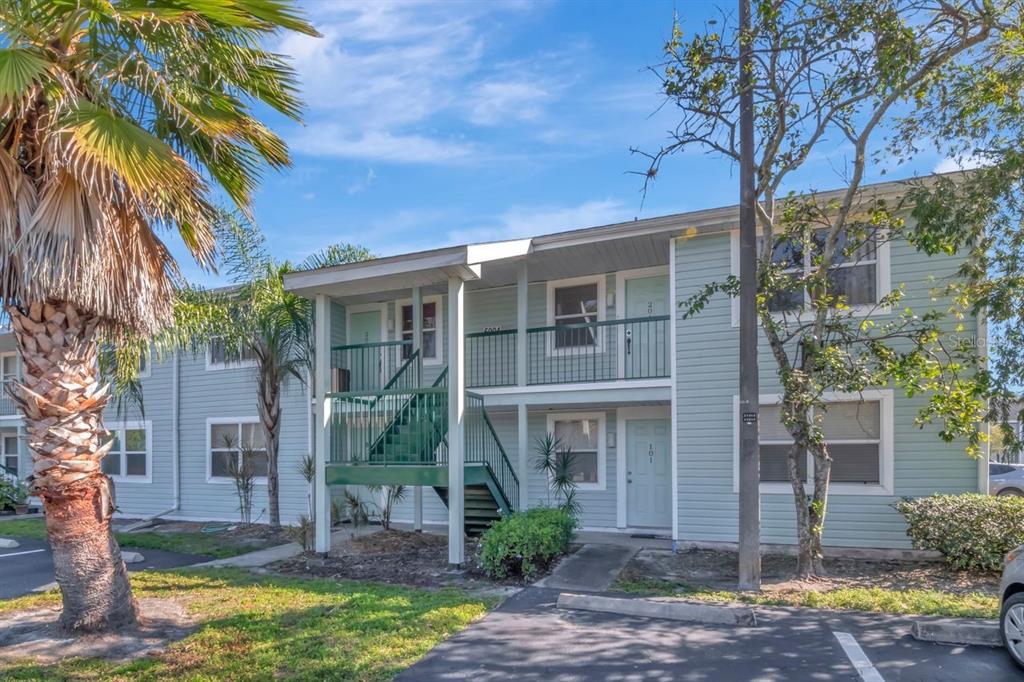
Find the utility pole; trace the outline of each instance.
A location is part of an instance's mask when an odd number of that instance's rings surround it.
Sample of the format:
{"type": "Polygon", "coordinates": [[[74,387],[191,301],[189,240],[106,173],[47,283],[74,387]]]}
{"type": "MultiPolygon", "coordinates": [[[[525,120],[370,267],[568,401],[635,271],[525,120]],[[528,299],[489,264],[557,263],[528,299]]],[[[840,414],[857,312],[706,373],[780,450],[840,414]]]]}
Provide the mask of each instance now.
{"type": "Polygon", "coordinates": [[[739,589],[744,590],[760,590],[761,583],[758,415],[759,409],[759,387],[757,347],[758,337],[756,301],[757,290],[756,271],[757,267],[754,159],[754,111],[751,74],[752,56],[750,0],[739,0],[740,163],[740,199],[739,222],[740,239],[739,352],[740,449],[739,456],[739,589]]]}

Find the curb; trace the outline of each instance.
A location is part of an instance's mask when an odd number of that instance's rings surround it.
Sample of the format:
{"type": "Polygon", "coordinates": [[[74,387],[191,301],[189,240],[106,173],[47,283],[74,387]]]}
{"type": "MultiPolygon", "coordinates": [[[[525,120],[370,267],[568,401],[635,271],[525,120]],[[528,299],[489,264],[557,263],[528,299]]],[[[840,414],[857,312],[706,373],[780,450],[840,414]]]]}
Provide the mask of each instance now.
{"type": "Polygon", "coordinates": [[[1002,642],[998,622],[990,620],[946,619],[942,620],[915,621],[911,628],[911,635],[918,640],[950,645],[971,645],[997,647],[1002,647],[1002,642]]]}
{"type": "Polygon", "coordinates": [[[741,626],[756,626],[756,618],[753,609],[746,607],[713,605],[673,600],[666,600],[621,598],[567,593],[560,593],[557,602],[557,608],[579,610],[682,621],[691,621],[711,624],[741,626]]]}

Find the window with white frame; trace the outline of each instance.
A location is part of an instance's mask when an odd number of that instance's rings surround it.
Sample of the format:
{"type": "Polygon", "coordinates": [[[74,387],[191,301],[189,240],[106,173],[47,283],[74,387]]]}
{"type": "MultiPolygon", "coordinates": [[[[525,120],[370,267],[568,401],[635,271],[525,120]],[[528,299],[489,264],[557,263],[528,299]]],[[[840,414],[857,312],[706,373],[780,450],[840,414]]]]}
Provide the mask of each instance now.
{"type": "Polygon", "coordinates": [[[135,479],[148,479],[150,475],[150,441],[148,423],[132,423],[112,426],[108,427],[109,438],[113,441],[111,447],[102,461],[102,469],[104,473],[116,479],[130,480],[135,479]]]}
{"type": "Polygon", "coordinates": [[[233,467],[242,467],[247,461],[252,468],[253,474],[259,479],[266,478],[268,469],[268,457],[263,429],[256,418],[246,418],[236,419],[208,419],[209,459],[209,478],[231,480],[233,467]]]}
{"type": "Polygon", "coordinates": [[[554,349],[592,347],[597,345],[596,326],[580,326],[594,323],[599,320],[601,300],[599,282],[592,282],[569,284],[562,286],[554,286],[551,297],[552,314],[551,319],[556,328],[554,335],[554,349]]]}
{"type": "Polygon", "coordinates": [[[560,446],[571,451],[571,477],[580,489],[603,489],[605,482],[605,471],[604,454],[605,448],[604,415],[600,413],[576,414],[548,415],[548,430],[558,439],[560,446]]]}
{"type": "Polygon", "coordinates": [[[6,354],[0,355],[0,381],[4,384],[9,381],[17,379],[17,362],[15,353],[6,354]]]}
{"type": "MultiPolygon", "coordinates": [[[[440,327],[441,323],[440,306],[440,299],[423,301],[422,308],[422,338],[421,357],[426,361],[441,361],[441,350],[440,327]]],[[[407,303],[400,306],[400,328],[402,341],[410,342],[402,345],[402,360],[407,359],[411,356],[414,324],[413,317],[413,307],[411,303],[407,303]]]]}
{"type": "Polygon", "coordinates": [[[228,342],[221,338],[214,338],[209,342],[207,350],[207,369],[224,369],[255,365],[257,359],[255,353],[248,345],[240,344],[233,348],[228,342]]]}
{"type": "Polygon", "coordinates": [[[20,476],[19,469],[18,442],[18,438],[16,434],[9,434],[5,433],[0,440],[0,454],[3,466],[8,473],[15,476],[20,476]]]}
{"type": "MultiPolygon", "coordinates": [[[[883,405],[881,400],[851,401],[830,402],[817,414],[813,414],[824,434],[828,452],[832,459],[830,482],[836,484],[881,485],[883,473],[883,405]]],[[[790,482],[788,457],[793,441],[782,422],[782,405],[761,405],[759,419],[759,437],[761,460],[761,481],[765,483],[786,483],[790,482]]],[[[808,472],[813,471],[813,457],[807,453],[797,461],[799,475],[804,481],[808,481],[808,472]]]]}
{"type": "MultiPolygon", "coordinates": [[[[827,275],[830,293],[839,298],[849,307],[875,305],[879,299],[879,248],[877,234],[873,232],[855,244],[849,244],[846,232],[839,234],[832,263],[827,275]]],[[[817,230],[811,237],[809,244],[784,237],[777,240],[772,253],[772,263],[780,267],[783,275],[794,280],[809,275],[814,267],[815,257],[823,251],[827,234],[826,230],[817,230]]],[[[769,302],[769,309],[775,312],[785,312],[799,309],[807,300],[807,293],[803,288],[796,287],[777,292],[769,302]]]]}

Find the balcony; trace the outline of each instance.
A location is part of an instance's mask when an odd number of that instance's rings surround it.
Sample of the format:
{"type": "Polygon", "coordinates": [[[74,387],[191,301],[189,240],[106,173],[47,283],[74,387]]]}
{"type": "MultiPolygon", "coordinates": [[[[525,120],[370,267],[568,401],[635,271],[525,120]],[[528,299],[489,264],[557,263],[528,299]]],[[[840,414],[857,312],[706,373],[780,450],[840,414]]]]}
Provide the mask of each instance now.
{"type": "Polygon", "coordinates": [[[11,382],[11,380],[3,380],[0,384],[0,417],[15,416],[19,414],[15,404],[8,392],[8,386],[11,382]]]}
{"type": "MultiPolygon", "coordinates": [[[[526,385],[540,385],[657,379],[670,377],[670,315],[536,327],[526,329],[526,385]]],[[[484,388],[513,386],[518,384],[518,330],[500,330],[466,334],[465,354],[467,387],[484,388]]]]}

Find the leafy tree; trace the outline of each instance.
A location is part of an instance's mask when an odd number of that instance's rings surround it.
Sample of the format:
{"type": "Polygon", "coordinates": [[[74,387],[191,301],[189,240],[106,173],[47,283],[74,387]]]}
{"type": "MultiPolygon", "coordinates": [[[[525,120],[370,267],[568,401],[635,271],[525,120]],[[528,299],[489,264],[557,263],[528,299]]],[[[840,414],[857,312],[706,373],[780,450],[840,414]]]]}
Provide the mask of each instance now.
{"type": "Polygon", "coordinates": [[[0,0],[0,302],[10,315],[25,378],[12,386],[12,396],[23,413],[33,462],[32,493],[43,501],[56,578],[63,596],[62,626],[71,631],[99,631],[136,622],[137,608],[109,522],[114,510],[113,485],[100,466],[109,448],[101,418],[109,397],[96,372],[99,341],[122,347],[138,364],[140,338],[156,334],[171,321],[177,267],[157,231],[173,231],[202,267],[212,265],[214,254],[212,190],[219,187],[238,207],[247,207],[264,163],[278,169],[290,163],[285,144],[253,116],[252,105],[260,102],[295,120],[301,114],[294,74],[283,58],[261,48],[260,40],[281,29],[316,33],[285,0],[0,0]]]}
{"type": "Polygon", "coordinates": [[[242,216],[223,213],[216,231],[224,271],[234,280],[234,286],[220,290],[205,290],[188,286],[181,290],[175,311],[175,323],[157,341],[158,349],[188,349],[195,353],[204,353],[211,343],[219,344],[229,362],[248,357],[255,359],[257,383],[257,407],[264,436],[268,462],[267,479],[269,521],[272,526],[280,526],[279,481],[278,466],[282,409],[281,398],[284,383],[289,376],[304,383],[313,363],[313,318],[311,302],[284,289],[284,275],[292,271],[337,265],[372,258],[372,254],[364,248],[349,244],[332,245],[310,256],[297,266],[275,260],[267,249],[264,236],[257,226],[242,216]]]}
{"type": "MultiPolygon", "coordinates": [[[[852,300],[837,266],[854,264],[872,255],[884,242],[912,238],[922,245],[930,235],[932,251],[955,252],[964,235],[953,223],[946,234],[935,228],[917,230],[908,219],[910,185],[881,189],[864,186],[864,178],[872,162],[890,155],[916,157],[916,139],[905,122],[942,96],[960,72],[1006,42],[1020,24],[1020,7],[1013,1],[879,0],[764,0],[754,3],[752,32],[740,36],[730,16],[687,37],[677,22],[658,69],[666,97],[682,114],[667,146],[648,156],[647,182],[655,179],[662,162],[673,153],[697,147],[739,163],[739,81],[737,65],[741,41],[751,41],[753,56],[752,86],[757,130],[755,169],[758,225],[762,235],[758,249],[758,318],[783,391],[782,422],[794,442],[788,453],[799,544],[798,575],[823,575],[821,547],[832,461],[822,428],[828,392],[857,393],[872,387],[896,386],[931,398],[919,420],[942,420],[942,438],[967,437],[971,454],[978,454],[984,436],[977,427],[985,413],[986,388],[978,378],[976,349],[967,337],[955,338],[963,311],[910,311],[901,288],[862,300],[852,300]],[[849,149],[835,165],[846,186],[841,191],[792,193],[799,172],[813,155],[830,152],[838,137],[849,149]],[[812,493],[808,497],[800,465],[808,452],[813,456],[812,493]]],[[[715,293],[738,294],[737,279],[709,283],[683,304],[684,316],[697,315],[715,293]]],[[[957,113],[943,106],[946,116],[956,119],[957,113]]]]}

